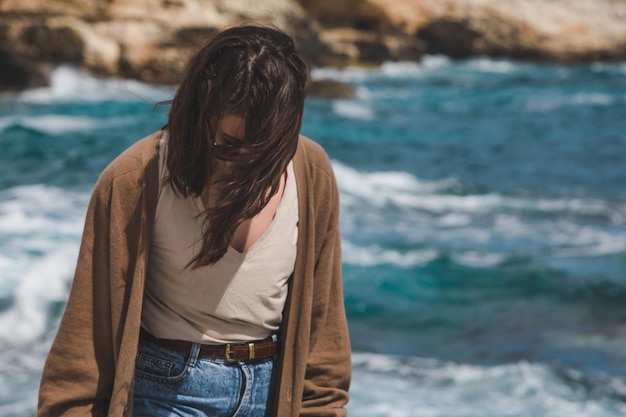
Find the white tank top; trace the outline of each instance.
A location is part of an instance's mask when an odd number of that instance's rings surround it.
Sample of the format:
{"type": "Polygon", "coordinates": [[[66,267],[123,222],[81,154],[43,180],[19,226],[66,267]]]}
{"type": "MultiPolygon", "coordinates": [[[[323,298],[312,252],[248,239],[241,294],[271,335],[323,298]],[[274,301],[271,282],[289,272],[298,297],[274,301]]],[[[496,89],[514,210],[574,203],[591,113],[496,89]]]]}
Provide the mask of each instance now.
{"type": "MultiPolygon", "coordinates": [[[[194,269],[185,268],[201,247],[203,217],[198,216],[203,210],[203,202],[198,198],[185,198],[174,192],[170,184],[161,181],[149,258],[142,315],[142,326],[156,337],[212,344],[237,343],[266,338],[279,329],[287,293],[287,282],[294,269],[296,253],[298,214],[297,190],[293,166],[291,161],[288,166],[286,183],[283,195],[272,222],[261,237],[247,250],[242,253],[229,246],[225,255],[215,264],[194,269]]],[[[167,177],[165,161],[167,138],[165,134],[160,147],[160,179],[167,177]]]]}

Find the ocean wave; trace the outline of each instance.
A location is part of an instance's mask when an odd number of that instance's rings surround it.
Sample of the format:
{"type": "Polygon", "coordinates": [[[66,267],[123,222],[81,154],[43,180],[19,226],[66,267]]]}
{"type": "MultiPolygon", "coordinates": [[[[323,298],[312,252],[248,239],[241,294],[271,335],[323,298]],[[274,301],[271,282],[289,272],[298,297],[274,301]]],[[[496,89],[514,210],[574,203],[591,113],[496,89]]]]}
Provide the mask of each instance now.
{"type": "Polygon", "coordinates": [[[311,75],[312,79],[331,79],[344,82],[362,82],[373,76],[383,76],[393,78],[414,78],[452,65],[452,60],[447,57],[439,55],[426,55],[418,62],[410,62],[406,61],[396,62],[385,62],[379,68],[369,69],[354,67],[349,67],[341,69],[327,67],[315,68],[311,69],[311,75]]]}
{"type": "Polygon", "coordinates": [[[342,240],[342,258],[344,263],[365,267],[388,264],[403,268],[414,267],[426,265],[439,257],[439,253],[436,249],[411,250],[403,252],[398,250],[388,249],[376,245],[372,245],[365,247],[354,245],[350,241],[342,240]]]}
{"type": "Polygon", "coordinates": [[[441,55],[426,55],[418,62],[386,62],[382,64],[379,71],[384,75],[394,78],[400,78],[413,77],[419,73],[425,71],[435,71],[450,66],[452,62],[451,58],[441,55]]]}
{"type": "Polygon", "coordinates": [[[460,266],[472,268],[496,268],[515,257],[510,253],[492,252],[484,252],[473,250],[448,252],[434,248],[408,249],[393,249],[374,244],[361,246],[347,239],[342,239],[342,259],[344,264],[366,267],[382,265],[390,265],[400,268],[410,268],[423,267],[439,260],[447,259],[460,266]]]}
{"type": "Polygon", "coordinates": [[[333,163],[333,169],[337,178],[338,185],[341,191],[348,196],[357,196],[369,200],[373,203],[384,202],[379,199],[380,195],[385,201],[393,195],[402,194],[426,194],[447,190],[458,185],[458,181],[453,178],[449,178],[432,181],[424,181],[420,180],[415,176],[409,173],[401,171],[362,172],[352,168],[336,160],[331,162],[333,163]]]}
{"type": "Polygon", "coordinates": [[[550,229],[550,239],[554,244],[556,248],[551,252],[551,256],[572,258],[591,257],[610,255],[621,253],[626,253],[626,234],[622,231],[615,232],[584,225],[578,225],[562,221],[558,221],[550,229]]]}
{"type": "Polygon", "coordinates": [[[20,346],[0,350],[0,415],[4,417],[15,417],[32,416],[36,414],[37,396],[42,369],[49,349],[54,332],[48,332],[44,340],[40,339],[20,346]]]}
{"type": "Polygon", "coordinates": [[[360,172],[333,160],[341,198],[341,219],[346,263],[362,266],[388,264],[403,268],[420,266],[432,261],[433,257],[446,256],[459,265],[471,267],[494,267],[506,261],[509,256],[521,256],[556,264],[563,264],[559,259],[592,258],[606,257],[626,253],[626,234],[624,230],[626,207],[621,203],[574,197],[570,198],[522,197],[506,196],[495,193],[467,195],[454,194],[464,187],[454,178],[424,182],[408,172],[360,172]]]}
{"type": "MultiPolygon", "coordinates": [[[[347,307],[349,314],[359,315],[365,311],[376,310],[376,320],[392,319],[399,308],[407,314],[397,329],[402,332],[402,326],[425,329],[430,325],[422,322],[418,313],[424,306],[424,302],[433,304],[436,309],[452,299],[460,309],[467,308],[469,315],[476,306],[497,300],[510,302],[517,299],[523,306],[520,311],[533,309],[533,305],[548,300],[555,311],[566,306],[594,306],[596,312],[613,310],[626,302],[626,280],[621,270],[621,259],[617,257],[597,261],[581,258],[565,261],[546,255],[529,256],[511,251],[491,252],[476,250],[453,250],[430,247],[394,249],[371,245],[358,245],[344,238],[342,244],[345,269],[344,279],[349,300],[347,307]],[[394,305],[387,305],[392,298],[394,305]]],[[[430,314],[446,321],[444,311],[433,310],[430,314]]],[[[462,315],[452,320],[460,324],[467,319],[462,315]]],[[[615,326],[615,321],[605,321],[606,327],[615,326]]],[[[533,312],[525,315],[532,321],[533,312]]],[[[615,342],[624,343],[619,337],[615,342]]]]}
{"type": "Polygon", "coordinates": [[[615,96],[609,94],[596,92],[589,92],[587,93],[579,93],[571,95],[557,94],[541,96],[534,96],[527,102],[526,107],[527,110],[537,112],[552,111],[563,107],[576,106],[610,106],[615,104],[617,99],[615,96]]]}
{"type": "Polygon", "coordinates": [[[0,192],[0,228],[3,232],[0,238],[0,253],[11,261],[0,263],[0,272],[2,292],[1,297],[7,302],[0,314],[0,351],[13,347],[24,345],[40,339],[48,330],[51,303],[61,303],[66,299],[76,259],[88,197],[87,193],[69,191],[58,188],[41,185],[16,187],[0,192]]]}
{"type": "Polygon", "coordinates": [[[529,253],[548,255],[552,257],[588,257],[618,254],[626,251],[626,234],[619,228],[607,228],[590,224],[582,224],[576,221],[557,218],[543,221],[529,221],[518,215],[504,214],[497,214],[491,230],[493,234],[529,244],[537,248],[529,253]]]}
{"type": "MultiPolygon", "coordinates": [[[[558,220],[539,220],[508,214],[495,214],[485,219],[453,215],[439,216],[427,216],[409,213],[398,213],[391,215],[387,210],[373,213],[366,208],[342,209],[341,220],[343,238],[347,243],[344,249],[346,263],[361,265],[391,264],[401,267],[420,266],[431,259],[424,260],[421,256],[425,249],[437,249],[439,256],[446,256],[459,265],[471,267],[495,267],[507,261],[512,257],[529,257],[538,261],[558,265],[563,268],[567,261],[611,257],[626,253],[626,234],[619,228],[606,228],[602,226],[580,224],[574,221],[558,220]],[[382,246],[378,241],[385,242],[382,246]],[[413,248],[419,248],[415,253],[413,248]]],[[[606,262],[603,269],[610,269],[610,265],[606,262]]]]}
{"type": "Polygon", "coordinates": [[[500,265],[512,257],[510,254],[502,253],[487,253],[476,251],[468,251],[462,252],[453,253],[451,257],[452,261],[460,265],[475,268],[492,268],[500,265]]]}
{"type": "Polygon", "coordinates": [[[75,68],[67,66],[60,66],[52,72],[49,87],[27,90],[17,95],[17,101],[22,102],[43,104],[65,102],[83,102],[118,101],[146,101],[152,105],[157,102],[170,99],[174,93],[171,88],[152,85],[133,80],[109,79],[99,79],[89,75],[75,68]]]}
{"type": "Polygon", "coordinates": [[[6,386],[7,395],[3,395],[2,388],[0,385],[0,394],[4,398],[9,398],[8,403],[0,403],[0,415],[7,417],[13,417],[32,416],[36,414],[37,398],[38,391],[37,386],[24,388],[20,382],[13,381],[8,381],[4,384],[0,383],[1,384],[6,386]]]}
{"type": "Polygon", "coordinates": [[[75,236],[80,234],[83,224],[85,211],[89,197],[89,193],[64,190],[60,188],[42,185],[31,185],[14,187],[0,192],[0,228],[5,235],[25,236],[51,234],[58,236],[63,235],[75,236]]]}
{"type": "Polygon", "coordinates": [[[613,62],[595,62],[590,65],[590,69],[595,73],[608,74],[613,74],[618,73],[626,74],[626,62],[611,63],[613,62]]]}
{"type": "Polygon", "coordinates": [[[479,58],[474,58],[467,61],[466,65],[470,68],[482,72],[502,74],[508,74],[516,71],[520,68],[522,64],[516,63],[512,61],[506,60],[498,60],[490,58],[483,57],[479,58]]]}
{"type": "Polygon", "coordinates": [[[557,370],[546,365],[521,362],[507,365],[489,366],[467,365],[413,357],[399,357],[375,354],[355,353],[353,357],[353,373],[352,400],[348,407],[350,412],[363,417],[449,417],[491,417],[532,415],[538,417],[616,417],[626,413],[626,405],[619,399],[626,395],[626,386],[621,378],[598,376],[577,376],[575,372],[557,370]],[[570,376],[564,378],[564,373],[570,376]]]}
{"type": "MultiPolygon", "coordinates": [[[[41,115],[37,116],[9,116],[0,118],[0,134],[11,128],[20,127],[34,130],[45,133],[54,134],[61,134],[76,131],[87,131],[96,129],[101,127],[105,127],[104,121],[90,117],[78,116],[46,115],[41,115]]],[[[110,126],[106,123],[106,127],[110,126]]]]}
{"type": "Polygon", "coordinates": [[[349,67],[341,69],[326,67],[312,69],[311,73],[312,79],[331,79],[344,82],[362,83],[371,77],[383,76],[388,78],[403,79],[429,76],[453,65],[458,65],[472,70],[486,73],[507,74],[515,72],[526,66],[509,60],[494,59],[485,57],[472,59],[456,64],[448,57],[440,55],[426,55],[418,62],[401,61],[397,62],[385,62],[380,67],[367,69],[355,67],[349,67]]]}
{"type": "Polygon", "coordinates": [[[39,339],[44,336],[48,328],[50,305],[56,302],[62,302],[66,300],[73,273],[75,262],[78,252],[78,244],[67,244],[58,246],[41,257],[31,259],[29,268],[21,276],[13,294],[10,308],[0,313],[0,351],[9,347],[21,346],[39,339]]]}
{"type": "MultiPolygon", "coordinates": [[[[53,187],[34,185],[13,188],[0,192],[0,254],[0,298],[10,301],[10,308],[18,308],[14,305],[21,297],[19,293],[30,277],[35,281],[37,273],[28,272],[61,248],[77,248],[83,228],[85,211],[89,197],[87,193],[72,192],[53,187]]],[[[36,272],[41,274],[38,279],[49,279],[43,267],[36,272]]],[[[63,266],[68,258],[57,260],[63,266]]],[[[24,317],[28,316],[28,310],[24,310],[24,317]]],[[[2,343],[2,330],[0,330],[0,343],[2,343]]],[[[23,314],[16,310],[13,314],[23,314]]],[[[46,264],[50,269],[55,270],[50,265],[46,264]]],[[[28,297],[27,293],[22,297],[28,297]]]]}
{"type": "Polygon", "coordinates": [[[371,75],[373,70],[370,70],[362,68],[350,67],[342,69],[327,67],[320,67],[311,69],[311,77],[313,80],[328,79],[344,82],[362,82],[368,79],[371,75]]]}
{"type": "Polygon", "coordinates": [[[594,215],[602,216],[620,222],[619,207],[615,208],[600,200],[577,198],[539,198],[506,196],[495,193],[464,195],[444,194],[445,192],[460,186],[460,182],[454,178],[431,181],[422,181],[410,173],[394,171],[371,172],[363,173],[337,161],[333,161],[333,167],[335,171],[339,188],[346,202],[363,201],[367,204],[375,207],[394,206],[406,208],[426,210],[435,213],[479,213],[496,212],[509,210],[523,212],[563,213],[568,212],[590,216],[594,215]]]}
{"type": "Polygon", "coordinates": [[[333,101],[333,111],[340,116],[352,119],[367,120],[373,120],[375,116],[374,110],[370,107],[364,104],[358,102],[352,101],[343,100],[333,101]]]}

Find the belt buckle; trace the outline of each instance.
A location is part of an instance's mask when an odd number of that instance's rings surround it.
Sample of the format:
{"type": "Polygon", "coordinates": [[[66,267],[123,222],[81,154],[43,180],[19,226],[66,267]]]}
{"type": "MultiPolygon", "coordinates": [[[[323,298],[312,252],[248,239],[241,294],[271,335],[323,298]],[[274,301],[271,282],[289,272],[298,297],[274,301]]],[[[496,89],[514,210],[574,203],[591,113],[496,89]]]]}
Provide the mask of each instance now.
{"type": "Polygon", "coordinates": [[[226,344],[225,351],[225,359],[227,362],[231,362],[235,360],[231,358],[231,352],[230,350],[231,346],[230,344],[226,344]]]}
{"type": "MultiPolygon", "coordinates": [[[[251,360],[255,359],[255,345],[253,342],[249,342],[248,345],[248,359],[251,360]]],[[[228,362],[232,362],[237,360],[231,357],[231,344],[226,344],[225,351],[225,360],[228,362]]]]}
{"type": "Polygon", "coordinates": [[[248,344],[249,352],[248,359],[250,360],[255,359],[255,345],[253,342],[249,342],[248,344]]]}

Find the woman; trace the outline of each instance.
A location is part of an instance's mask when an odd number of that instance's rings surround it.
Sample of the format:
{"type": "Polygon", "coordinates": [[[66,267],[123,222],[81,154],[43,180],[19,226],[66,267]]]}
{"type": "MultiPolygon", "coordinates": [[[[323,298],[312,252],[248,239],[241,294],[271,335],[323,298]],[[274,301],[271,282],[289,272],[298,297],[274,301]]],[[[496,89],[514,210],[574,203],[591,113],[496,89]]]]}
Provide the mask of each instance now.
{"type": "Polygon", "coordinates": [[[330,164],[321,147],[299,135],[309,71],[289,36],[275,29],[245,25],[217,33],[193,57],[174,98],[166,127],[131,146],[106,168],[97,183],[90,202],[72,289],[61,324],[44,367],[37,415],[152,416],[345,416],[350,376],[350,349],[342,293],[337,188],[330,164]]]}

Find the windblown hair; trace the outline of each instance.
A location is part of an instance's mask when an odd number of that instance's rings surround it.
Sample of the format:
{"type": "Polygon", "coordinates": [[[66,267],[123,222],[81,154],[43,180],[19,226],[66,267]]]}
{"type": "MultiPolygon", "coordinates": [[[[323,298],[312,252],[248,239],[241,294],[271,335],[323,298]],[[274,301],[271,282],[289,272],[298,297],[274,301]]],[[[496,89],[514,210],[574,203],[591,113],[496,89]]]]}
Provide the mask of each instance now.
{"type": "Polygon", "coordinates": [[[236,229],[244,220],[255,217],[279,189],[280,178],[296,151],[308,81],[308,67],[297,51],[291,37],[277,29],[258,26],[238,26],[214,34],[190,60],[181,83],[173,99],[166,129],[169,133],[169,143],[166,163],[170,174],[168,179],[173,189],[186,197],[201,197],[210,181],[220,181],[219,193],[215,202],[203,212],[204,222],[201,250],[189,263],[194,268],[215,263],[226,253],[236,229]],[[243,118],[245,125],[245,152],[232,164],[228,174],[218,178],[212,178],[211,163],[216,124],[226,114],[233,114],[243,118]]]}

